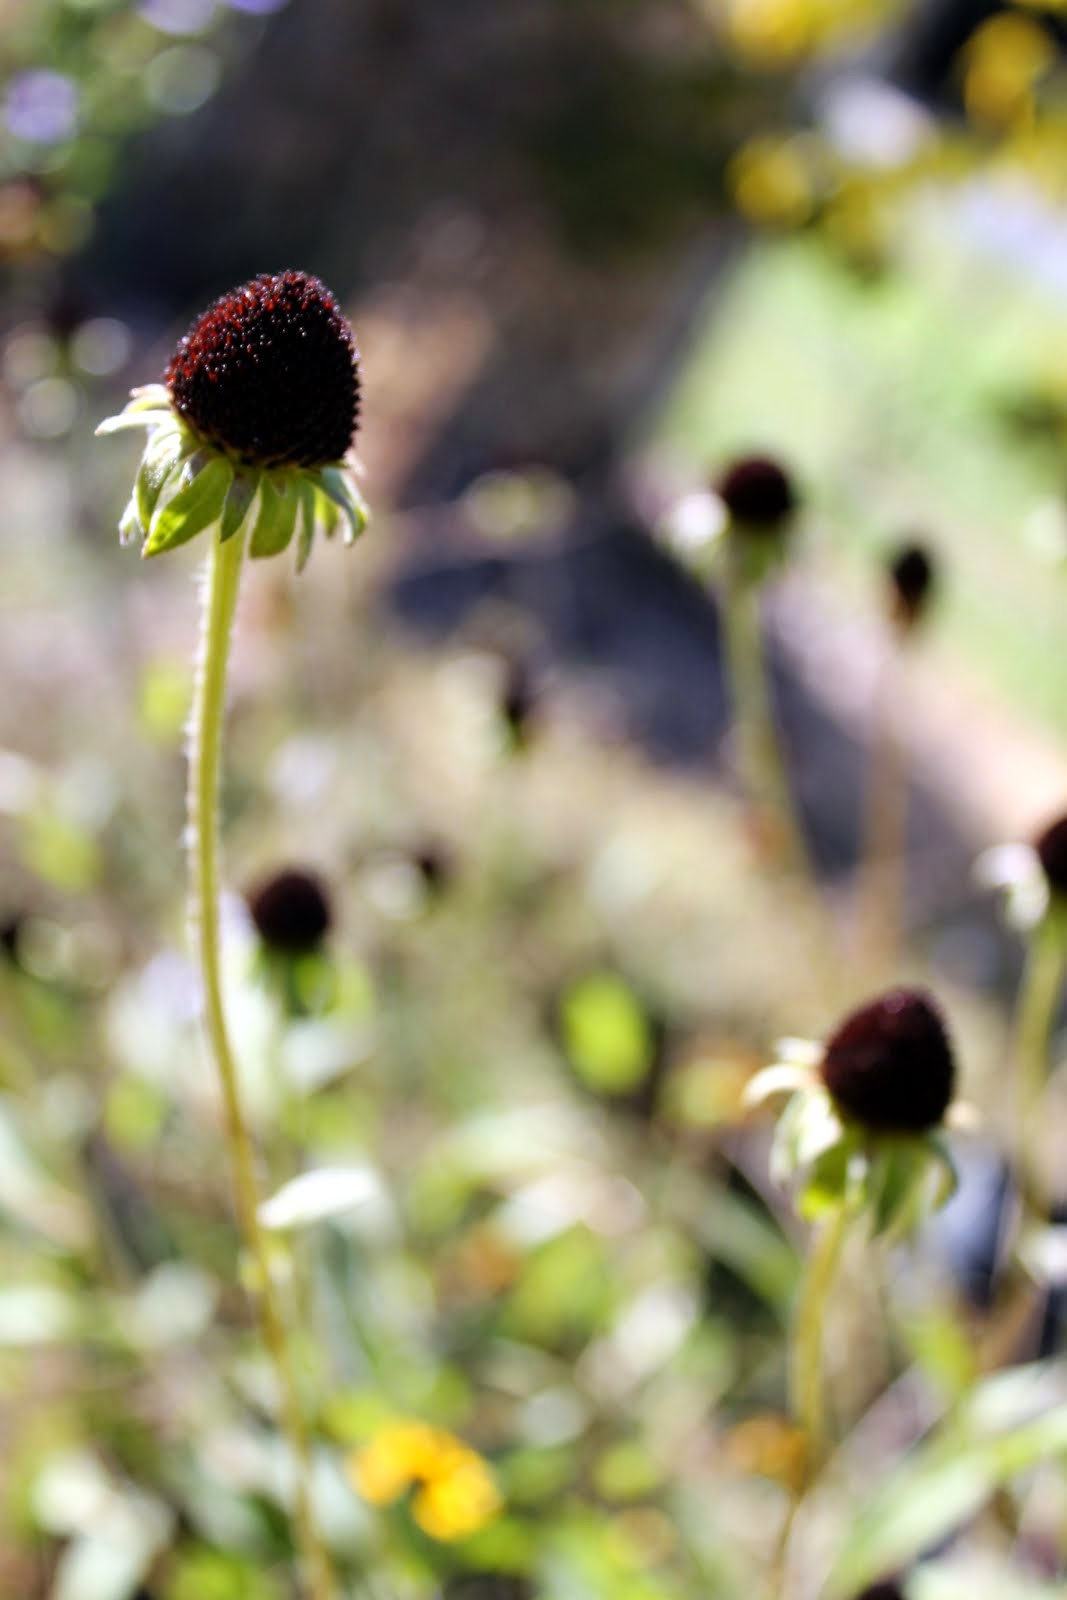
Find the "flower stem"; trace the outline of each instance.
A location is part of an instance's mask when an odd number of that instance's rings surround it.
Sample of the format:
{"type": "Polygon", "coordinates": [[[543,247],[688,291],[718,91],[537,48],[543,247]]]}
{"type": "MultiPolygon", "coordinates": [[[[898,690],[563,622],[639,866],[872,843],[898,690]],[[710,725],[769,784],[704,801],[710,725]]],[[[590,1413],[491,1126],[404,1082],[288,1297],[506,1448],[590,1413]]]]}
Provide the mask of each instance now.
{"type": "Polygon", "coordinates": [[[1015,1023],[1015,1059],[1019,1085],[1018,1156],[1023,1194],[1029,1208],[1043,1216],[1046,1196],[1037,1143],[1040,1126],[1039,1116],[1048,1074],[1051,1036],[1067,963],[1067,952],[1059,920],[1049,917],[1032,932],[1026,960],[1015,1023]]]}
{"type": "Polygon", "coordinates": [[[242,536],[238,533],[222,544],[214,531],[205,580],[201,642],[191,731],[187,809],[190,862],[190,915],[202,983],[205,1033],[219,1075],[239,1226],[254,1269],[254,1299],[262,1337],[276,1370],[281,1398],[281,1418],[295,1467],[295,1524],[310,1600],[330,1600],[334,1587],[328,1556],[317,1534],[311,1509],[309,1450],[287,1336],[272,1275],[268,1246],[258,1218],[259,1199],[252,1139],[242,1106],[236,1066],[227,1028],[221,983],[218,902],[218,793],[227,664],[243,554],[242,536]]]}
{"type": "Polygon", "coordinates": [[[874,707],[866,802],[865,857],[859,877],[861,904],[860,946],[872,969],[880,973],[892,971],[898,956],[902,933],[906,867],[907,782],[895,713],[902,690],[903,660],[898,646],[885,664],[874,707]]]}
{"type": "Polygon", "coordinates": [[[825,1312],[844,1243],[848,1212],[842,1203],[832,1211],[814,1237],[797,1308],[792,1341],[790,1381],[792,1406],[796,1420],[805,1432],[807,1444],[807,1477],[809,1481],[821,1466],[827,1452],[828,1436],[823,1360],[823,1341],[825,1312]]]}

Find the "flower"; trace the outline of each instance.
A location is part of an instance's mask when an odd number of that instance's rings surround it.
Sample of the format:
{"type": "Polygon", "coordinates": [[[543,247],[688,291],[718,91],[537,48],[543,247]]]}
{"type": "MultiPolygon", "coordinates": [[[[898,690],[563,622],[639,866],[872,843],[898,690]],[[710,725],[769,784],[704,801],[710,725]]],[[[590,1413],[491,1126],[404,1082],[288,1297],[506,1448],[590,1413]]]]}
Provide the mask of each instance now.
{"type": "Polygon", "coordinates": [[[278,554],[298,535],[298,571],[307,561],[316,527],[331,537],[343,520],[348,543],[366,527],[367,512],[355,482],[357,464],[350,450],[360,404],[358,355],[350,329],[333,296],[317,278],[297,271],[260,275],[215,301],[191,326],[168,363],[163,382],[134,390],[124,412],[101,423],[98,434],[142,426],[149,432],[132,496],[119,526],[124,541],[139,535],[145,557],[169,550],[217,524],[222,541],[246,533],[252,557],[278,554]]]}
{"type": "Polygon", "coordinates": [[[907,542],[891,552],[886,565],[894,616],[902,631],[910,633],[926,614],[936,586],[937,570],[933,559],[927,548],[917,542],[907,542]]]}
{"type": "Polygon", "coordinates": [[[944,1126],[960,1126],[974,1120],[970,1109],[952,1101],[956,1072],[948,1032],[936,1002],[921,989],[899,988],[876,997],[847,1015],[823,1045],[801,1040],[781,1041],[776,1061],[756,1075],[747,1088],[746,1101],[751,1106],[781,1092],[790,1096],[777,1124],[771,1161],[772,1175],[779,1184],[798,1180],[797,1210],[811,1221],[839,1205],[869,1209],[876,1233],[907,1230],[928,1210],[944,1203],[956,1187],[955,1166],[942,1137],[944,1126]]]}
{"type": "Polygon", "coordinates": [[[839,1112],[874,1132],[921,1132],[940,1125],[953,1096],[955,1068],[944,1021],[932,998],[921,990],[898,988],[850,1012],[827,1042],[820,1066],[821,1078],[839,1112]]]}
{"type": "Polygon", "coordinates": [[[400,1419],[383,1426],[365,1447],[355,1452],[349,1462],[349,1474],[359,1495],[372,1505],[381,1506],[396,1502],[408,1489],[415,1489],[411,1507],[414,1520],[430,1538],[445,1542],[466,1538],[479,1531],[498,1515],[503,1502],[484,1459],[448,1431],[416,1420],[400,1419]]]}
{"type": "Polygon", "coordinates": [[[293,956],[312,953],[319,948],[331,924],[331,908],[325,891],[319,879],[310,873],[296,868],[290,868],[281,871],[251,888],[246,897],[252,920],[263,944],[271,950],[293,956]]]}

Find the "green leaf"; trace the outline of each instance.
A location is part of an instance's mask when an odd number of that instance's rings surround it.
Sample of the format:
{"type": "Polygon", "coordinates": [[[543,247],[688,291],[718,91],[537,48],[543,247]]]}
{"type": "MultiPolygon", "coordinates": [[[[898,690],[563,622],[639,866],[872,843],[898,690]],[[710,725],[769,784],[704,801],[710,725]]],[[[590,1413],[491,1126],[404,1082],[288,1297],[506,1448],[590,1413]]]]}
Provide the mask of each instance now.
{"type": "Polygon", "coordinates": [[[1001,1373],[981,1386],[963,1411],[940,1432],[922,1443],[880,1487],[867,1495],[846,1523],[848,1530],[830,1570],[828,1600],[847,1600],[885,1572],[903,1568],[976,1514],[998,1488],[1053,1457],[1067,1460],[1067,1402],[993,1432],[991,1427],[1025,1402],[1031,1409],[1047,1402],[1039,1368],[1008,1376],[1027,1380],[1004,1391],[1001,1373]]]}
{"type": "Polygon", "coordinates": [[[267,558],[283,551],[292,539],[299,502],[299,497],[291,478],[280,486],[268,477],[264,477],[261,483],[259,512],[254,523],[249,548],[250,556],[259,559],[267,558]]]}
{"type": "Polygon", "coordinates": [[[149,536],[142,553],[146,557],[153,556],[186,543],[220,517],[233,470],[229,462],[222,456],[212,456],[195,476],[170,498],[158,506],[153,518],[149,536]]]}
{"type": "Polygon", "coordinates": [[[580,1079],[592,1090],[606,1094],[627,1094],[644,1082],[652,1062],[653,1042],[648,1020],[628,986],[614,974],[600,973],[581,978],[569,988],[562,1002],[561,1023],[565,1050],[580,1079]]]}

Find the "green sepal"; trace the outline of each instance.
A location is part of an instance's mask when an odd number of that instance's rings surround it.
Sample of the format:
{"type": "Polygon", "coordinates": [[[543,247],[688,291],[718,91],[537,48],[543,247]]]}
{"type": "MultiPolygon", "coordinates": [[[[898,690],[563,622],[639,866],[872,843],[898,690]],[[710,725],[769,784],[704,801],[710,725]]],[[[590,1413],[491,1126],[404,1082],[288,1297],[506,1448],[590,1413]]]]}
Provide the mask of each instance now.
{"type": "Polygon", "coordinates": [[[135,491],[128,502],[119,523],[119,531],[120,543],[129,544],[136,538],[144,538],[144,529],[140,520],[136,495],[135,491]]]}
{"type": "Polygon", "coordinates": [[[257,476],[238,471],[228,489],[220,523],[220,542],[225,543],[239,531],[250,513],[259,483],[257,476]]]}
{"type": "Polygon", "coordinates": [[[137,476],[135,490],[137,507],[142,531],[148,531],[165,483],[185,458],[179,434],[169,429],[149,441],[146,447],[137,476]]]}
{"type": "Polygon", "coordinates": [[[351,482],[338,468],[329,467],[321,470],[318,475],[318,482],[323,492],[341,511],[348,523],[348,529],[345,535],[345,544],[351,544],[365,530],[368,518],[366,506],[351,482]]]}
{"type": "Polygon", "coordinates": [[[311,552],[316,522],[316,494],[314,486],[309,480],[303,479],[299,488],[300,501],[297,521],[298,535],[296,570],[298,574],[303,571],[311,552]]]}
{"type": "Polygon", "coordinates": [[[103,420],[94,431],[97,436],[105,436],[119,432],[137,428],[155,428],[171,420],[171,412],[161,407],[146,407],[139,410],[125,410],[121,413],[103,420]]]}
{"type": "Polygon", "coordinates": [[[299,501],[298,493],[291,480],[283,483],[280,487],[268,477],[263,477],[261,486],[259,511],[254,523],[249,548],[250,556],[260,559],[270,557],[283,551],[292,540],[299,501]]]}
{"type": "Polygon", "coordinates": [[[156,508],[148,538],[142,550],[143,556],[149,557],[177,547],[187,542],[220,518],[233,471],[230,462],[221,456],[211,456],[200,470],[171,497],[156,508]]]}
{"type": "Polygon", "coordinates": [[[796,1197],[796,1208],[800,1216],[808,1221],[815,1221],[837,1207],[848,1204],[853,1195],[856,1178],[856,1153],[853,1142],[846,1135],[822,1152],[811,1165],[796,1197]]]}

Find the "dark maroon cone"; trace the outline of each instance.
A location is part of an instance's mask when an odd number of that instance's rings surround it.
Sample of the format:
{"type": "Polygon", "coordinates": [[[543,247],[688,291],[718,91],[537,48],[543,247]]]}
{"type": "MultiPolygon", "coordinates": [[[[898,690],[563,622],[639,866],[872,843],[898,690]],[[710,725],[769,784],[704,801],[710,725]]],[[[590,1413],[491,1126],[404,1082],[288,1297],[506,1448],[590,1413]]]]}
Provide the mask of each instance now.
{"type": "Polygon", "coordinates": [[[902,545],[889,556],[887,568],[895,613],[899,621],[907,628],[914,627],[927,611],[936,587],[937,573],[934,561],[929,551],[916,541],[902,545]]]}
{"type": "Polygon", "coordinates": [[[855,1600],[906,1600],[903,1589],[896,1582],[887,1580],[878,1582],[868,1587],[855,1600]]]}
{"type": "Polygon", "coordinates": [[[755,528],[770,529],[779,527],[796,509],[797,497],[790,477],[778,462],[768,457],[755,455],[737,460],[724,472],[717,485],[717,492],[735,522],[755,528]]]}
{"type": "Polygon", "coordinates": [[[331,924],[331,910],[324,888],[316,877],[300,869],[287,869],[262,882],[248,893],[247,902],[255,926],[264,945],[273,950],[293,956],[311,953],[319,947],[331,924]]]}
{"type": "Polygon", "coordinates": [[[194,322],[171,358],[164,379],[178,412],[206,441],[253,465],[315,467],[339,462],[347,453],[356,427],[359,399],[358,355],[349,326],[332,295],[317,278],[300,272],[261,275],[216,301],[194,322]]]}
{"type": "Polygon", "coordinates": [[[930,997],[919,989],[896,989],[864,1005],[847,1016],[826,1045],[820,1073],[838,1111],[874,1132],[921,1132],[939,1125],[953,1096],[955,1072],[951,1048],[942,1016],[930,997]]]}
{"type": "Polygon", "coordinates": [[[1033,843],[1051,891],[1058,895],[1067,894],[1067,815],[1047,826],[1033,843]]]}

